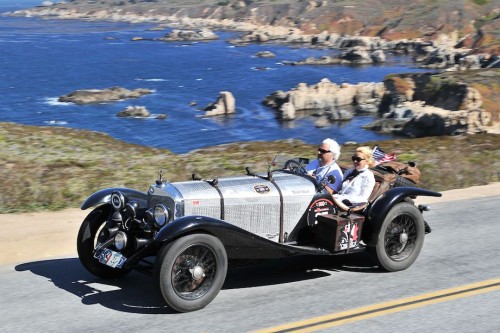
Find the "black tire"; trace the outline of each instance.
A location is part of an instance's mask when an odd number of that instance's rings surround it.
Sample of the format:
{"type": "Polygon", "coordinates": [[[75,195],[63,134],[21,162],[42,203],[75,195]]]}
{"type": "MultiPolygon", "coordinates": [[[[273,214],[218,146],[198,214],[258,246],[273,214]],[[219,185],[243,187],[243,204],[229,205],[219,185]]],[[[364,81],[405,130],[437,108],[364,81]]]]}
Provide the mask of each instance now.
{"type": "Polygon", "coordinates": [[[204,234],[191,234],[178,239],[164,247],[159,253],[155,266],[155,279],[168,306],[179,312],[187,312],[202,309],[214,299],[221,289],[226,277],[228,264],[227,254],[221,241],[212,235],[204,234]]]}
{"type": "Polygon", "coordinates": [[[94,209],[85,219],[79,230],[77,240],[77,250],[80,261],[85,268],[91,273],[99,277],[107,279],[116,278],[129,274],[130,270],[109,267],[102,264],[92,255],[101,230],[106,223],[106,219],[109,213],[110,208],[105,206],[94,209]]]}
{"type": "Polygon", "coordinates": [[[418,256],[423,245],[425,230],[423,217],[418,209],[413,204],[406,202],[401,202],[396,205],[389,211],[382,224],[378,237],[376,246],[374,250],[379,266],[386,271],[398,271],[403,270],[411,266],[418,256]]]}

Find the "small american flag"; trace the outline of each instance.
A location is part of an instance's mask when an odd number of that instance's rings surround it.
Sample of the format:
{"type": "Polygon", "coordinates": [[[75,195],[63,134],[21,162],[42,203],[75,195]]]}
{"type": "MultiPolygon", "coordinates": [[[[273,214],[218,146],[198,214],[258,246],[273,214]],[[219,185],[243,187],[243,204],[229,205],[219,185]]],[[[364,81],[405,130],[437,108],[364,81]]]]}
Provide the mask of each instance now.
{"type": "Polygon", "coordinates": [[[377,146],[376,146],[373,151],[372,156],[377,164],[388,161],[391,161],[396,159],[396,155],[395,153],[391,154],[387,154],[383,151],[377,146]]]}

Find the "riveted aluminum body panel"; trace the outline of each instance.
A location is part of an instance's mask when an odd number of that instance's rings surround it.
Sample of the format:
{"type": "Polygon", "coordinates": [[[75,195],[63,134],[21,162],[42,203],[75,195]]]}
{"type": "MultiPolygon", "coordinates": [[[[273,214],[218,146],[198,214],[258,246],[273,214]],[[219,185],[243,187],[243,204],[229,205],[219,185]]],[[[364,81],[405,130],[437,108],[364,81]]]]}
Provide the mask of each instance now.
{"type": "Polygon", "coordinates": [[[280,172],[276,172],[274,175],[274,180],[280,189],[283,196],[284,228],[284,233],[290,234],[295,227],[302,216],[306,211],[313,198],[316,193],[316,188],[314,184],[311,180],[296,175],[280,172]]]}
{"type": "Polygon", "coordinates": [[[244,176],[226,177],[218,179],[217,188],[206,181],[195,181],[179,182],[157,186],[151,186],[149,191],[150,197],[150,204],[161,202],[168,203],[168,207],[174,211],[175,218],[193,215],[200,215],[220,219],[222,215],[226,221],[248,231],[271,240],[279,241],[281,200],[278,186],[283,196],[283,207],[284,233],[290,234],[303,215],[315,194],[315,186],[310,180],[296,175],[282,172],[274,172],[272,181],[265,179],[264,174],[257,176],[244,176]],[[223,212],[221,202],[221,193],[223,197],[223,212]]]}
{"type": "Polygon", "coordinates": [[[225,208],[224,220],[246,230],[266,238],[274,240],[279,240],[280,223],[280,196],[278,191],[273,183],[263,178],[252,176],[236,177],[224,178],[219,180],[219,187],[224,198],[224,210],[225,208]]]}

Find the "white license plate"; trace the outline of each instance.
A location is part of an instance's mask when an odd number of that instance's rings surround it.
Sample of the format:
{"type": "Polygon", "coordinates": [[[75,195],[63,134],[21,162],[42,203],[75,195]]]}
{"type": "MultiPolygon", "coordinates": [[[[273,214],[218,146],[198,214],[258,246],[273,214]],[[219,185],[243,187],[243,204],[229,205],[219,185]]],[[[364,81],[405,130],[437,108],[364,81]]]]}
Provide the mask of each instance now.
{"type": "Polygon", "coordinates": [[[99,261],[101,263],[114,268],[121,268],[126,259],[128,259],[121,254],[117,252],[113,251],[109,249],[103,249],[103,250],[97,253],[96,252],[96,257],[99,261]]]}

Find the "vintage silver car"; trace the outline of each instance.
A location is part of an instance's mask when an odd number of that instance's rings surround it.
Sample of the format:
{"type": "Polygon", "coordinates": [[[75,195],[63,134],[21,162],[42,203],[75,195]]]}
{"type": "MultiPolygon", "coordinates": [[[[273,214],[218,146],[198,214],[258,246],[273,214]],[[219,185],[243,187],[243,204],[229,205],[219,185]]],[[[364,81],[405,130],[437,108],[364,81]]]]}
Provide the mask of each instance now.
{"type": "Polygon", "coordinates": [[[412,199],[418,196],[441,196],[441,194],[398,181],[399,177],[381,169],[374,170],[377,183],[368,203],[357,207],[350,207],[333,199],[319,182],[305,173],[306,159],[289,159],[277,158],[263,173],[256,173],[248,168],[245,175],[212,179],[201,179],[193,175],[193,180],[171,183],[163,180],[161,170],[159,179],[144,192],[126,188],[110,188],[101,190],[89,196],[80,208],[85,209],[95,207],[85,218],[78,233],[77,248],[80,261],[86,269],[98,277],[115,278],[126,274],[149,258],[156,258],[153,265],[153,276],[167,304],[176,311],[185,312],[201,309],[211,302],[223,286],[227,271],[229,259],[252,259],[275,258],[299,254],[318,255],[338,255],[370,250],[377,264],[384,270],[395,271],[406,269],[415,261],[422,247],[426,229],[422,213],[429,207],[415,206],[412,199]]]}

